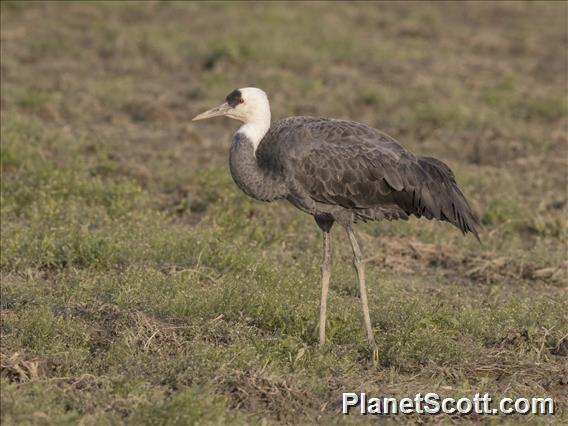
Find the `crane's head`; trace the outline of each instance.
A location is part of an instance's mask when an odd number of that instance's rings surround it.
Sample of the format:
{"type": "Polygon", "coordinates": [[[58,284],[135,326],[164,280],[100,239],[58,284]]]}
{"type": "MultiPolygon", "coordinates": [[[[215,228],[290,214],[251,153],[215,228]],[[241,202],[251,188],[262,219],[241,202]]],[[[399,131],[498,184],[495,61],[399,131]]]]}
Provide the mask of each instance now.
{"type": "Polygon", "coordinates": [[[214,108],[204,112],[198,115],[191,120],[194,121],[205,119],[217,116],[226,116],[244,122],[245,124],[264,123],[268,122],[270,126],[270,108],[268,98],[266,94],[262,89],[251,87],[232,90],[227,96],[224,103],[214,108]]]}

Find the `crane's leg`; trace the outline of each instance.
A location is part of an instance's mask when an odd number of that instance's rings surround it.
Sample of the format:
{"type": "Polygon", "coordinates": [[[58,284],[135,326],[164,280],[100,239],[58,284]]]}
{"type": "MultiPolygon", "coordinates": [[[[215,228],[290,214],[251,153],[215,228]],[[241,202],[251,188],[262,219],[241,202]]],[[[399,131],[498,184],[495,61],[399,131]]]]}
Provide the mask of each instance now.
{"type": "Polygon", "coordinates": [[[319,340],[320,346],[325,344],[326,336],[325,330],[326,328],[326,321],[327,303],[331,270],[331,236],[329,230],[323,231],[323,261],[321,267],[321,273],[322,291],[320,303],[319,335],[319,340]]]}
{"type": "Polygon", "coordinates": [[[347,225],[346,229],[352,248],[354,257],[353,258],[353,263],[358,275],[363,316],[369,347],[372,353],[374,362],[378,361],[378,348],[375,341],[370,318],[365,280],[365,273],[364,264],[362,260],[362,254],[357,240],[351,227],[347,225]]]}
{"type": "Polygon", "coordinates": [[[321,267],[321,275],[322,291],[320,303],[319,335],[319,340],[320,346],[325,344],[326,315],[327,309],[327,303],[331,270],[331,238],[330,231],[335,221],[329,216],[318,215],[314,217],[317,224],[323,232],[323,259],[321,267]]]}

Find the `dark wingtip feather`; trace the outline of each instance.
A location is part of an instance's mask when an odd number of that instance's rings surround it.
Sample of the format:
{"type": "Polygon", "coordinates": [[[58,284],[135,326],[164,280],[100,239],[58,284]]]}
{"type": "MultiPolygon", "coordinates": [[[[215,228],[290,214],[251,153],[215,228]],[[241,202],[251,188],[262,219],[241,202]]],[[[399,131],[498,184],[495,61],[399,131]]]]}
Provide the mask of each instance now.
{"type": "MultiPolygon", "coordinates": [[[[479,226],[479,223],[480,222],[476,221],[475,225],[469,228],[468,231],[470,233],[474,234],[473,235],[477,240],[480,244],[483,244],[480,238],[478,230],[477,231],[477,226],[479,226]]],[[[464,231],[464,235],[468,234],[465,232],[464,231]]]]}
{"type": "Polygon", "coordinates": [[[477,215],[470,206],[465,197],[455,182],[455,178],[453,173],[447,165],[437,159],[428,157],[418,157],[418,163],[431,179],[428,190],[432,193],[437,195],[437,202],[441,211],[440,219],[444,220],[452,224],[462,231],[463,234],[472,233],[481,244],[478,229],[480,223],[477,215]]]}

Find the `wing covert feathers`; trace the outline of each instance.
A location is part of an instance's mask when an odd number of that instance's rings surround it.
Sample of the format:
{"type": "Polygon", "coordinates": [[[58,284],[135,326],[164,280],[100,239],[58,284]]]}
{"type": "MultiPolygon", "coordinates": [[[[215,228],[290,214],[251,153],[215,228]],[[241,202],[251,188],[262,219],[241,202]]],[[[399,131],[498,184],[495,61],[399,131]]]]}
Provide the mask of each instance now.
{"type": "Polygon", "coordinates": [[[343,208],[353,213],[355,221],[408,219],[410,215],[449,222],[465,233],[472,233],[479,240],[477,229],[479,220],[455,182],[454,175],[448,166],[435,158],[414,156],[393,138],[384,133],[360,123],[313,117],[291,117],[275,123],[261,144],[257,153],[261,164],[266,164],[267,169],[274,170],[274,165],[268,167],[271,161],[279,162],[296,184],[302,188],[302,192],[325,211],[332,212],[334,208],[343,208]]]}

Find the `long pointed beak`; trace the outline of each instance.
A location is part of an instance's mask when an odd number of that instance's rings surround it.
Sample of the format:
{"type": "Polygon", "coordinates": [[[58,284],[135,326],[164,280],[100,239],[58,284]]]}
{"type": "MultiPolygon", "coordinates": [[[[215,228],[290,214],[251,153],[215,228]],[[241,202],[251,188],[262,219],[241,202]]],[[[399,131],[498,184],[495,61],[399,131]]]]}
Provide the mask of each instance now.
{"type": "Polygon", "coordinates": [[[194,117],[192,120],[193,121],[201,120],[217,116],[221,116],[226,114],[231,108],[229,104],[226,102],[219,106],[212,109],[206,111],[194,117]]]}

